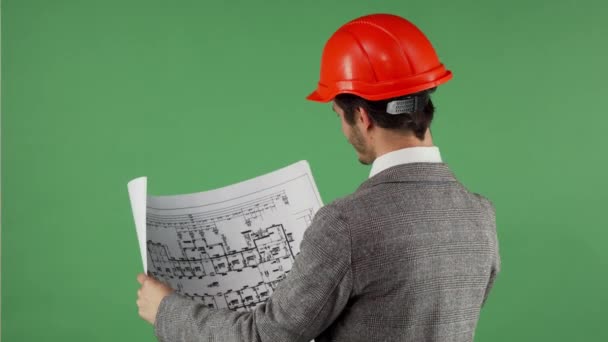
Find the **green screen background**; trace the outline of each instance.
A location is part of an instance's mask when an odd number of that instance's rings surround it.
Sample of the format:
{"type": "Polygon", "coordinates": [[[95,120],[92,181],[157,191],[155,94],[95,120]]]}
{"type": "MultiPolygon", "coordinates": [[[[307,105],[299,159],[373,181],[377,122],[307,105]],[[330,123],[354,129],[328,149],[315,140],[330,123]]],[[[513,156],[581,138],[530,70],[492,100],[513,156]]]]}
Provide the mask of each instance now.
{"type": "Polygon", "coordinates": [[[142,269],[126,185],[131,178],[147,175],[151,194],[173,194],[207,190],[260,175],[302,159],[309,161],[325,204],[352,192],[367,176],[370,168],[359,164],[329,104],[310,103],[303,98],[316,86],[321,52],[326,40],[341,24],[360,15],[387,11],[409,18],[426,33],[455,77],[433,96],[438,108],[433,126],[434,141],[458,178],[471,190],[487,196],[495,203],[503,270],[482,313],[475,341],[606,341],[608,238],[607,209],[606,78],[608,2],[575,0],[515,1],[154,1],[148,0],[62,1],[3,0],[2,9],[2,341],[154,341],[153,328],[138,316],[136,307],[137,275],[142,269]]]}

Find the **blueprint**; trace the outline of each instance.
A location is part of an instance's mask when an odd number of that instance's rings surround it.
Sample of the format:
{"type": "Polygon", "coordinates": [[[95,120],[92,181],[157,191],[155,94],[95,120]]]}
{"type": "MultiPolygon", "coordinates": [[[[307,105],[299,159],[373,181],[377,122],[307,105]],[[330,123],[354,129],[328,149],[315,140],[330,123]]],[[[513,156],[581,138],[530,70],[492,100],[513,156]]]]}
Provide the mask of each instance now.
{"type": "Polygon", "coordinates": [[[234,310],[249,310],[268,299],[277,285],[290,271],[304,233],[322,202],[307,161],[301,161],[284,168],[255,178],[218,189],[190,194],[165,196],[152,196],[147,194],[147,177],[140,177],[129,182],[128,187],[144,270],[150,275],[166,283],[178,292],[211,308],[228,308],[234,310]]]}

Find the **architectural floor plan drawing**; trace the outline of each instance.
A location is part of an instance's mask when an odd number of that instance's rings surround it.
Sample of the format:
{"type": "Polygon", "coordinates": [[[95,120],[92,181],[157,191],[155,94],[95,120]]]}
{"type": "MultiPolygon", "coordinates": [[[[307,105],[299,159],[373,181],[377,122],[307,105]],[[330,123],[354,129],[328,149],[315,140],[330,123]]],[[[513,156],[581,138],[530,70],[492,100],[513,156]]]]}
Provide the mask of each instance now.
{"type": "Polygon", "coordinates": [[[166,196],[151,196],[146,193],[147,179],[143,177],[132,180],[128,186],[145,272],[163,281],[180,293],[213,308],[227,308],[235,310],[249,310],[268,299],[276,286],[288,273],[297,254],[304,232],[322,203],[307,161],[301,161],[287,167],[259,177],[215,190],[190,194],[166,196]]]}

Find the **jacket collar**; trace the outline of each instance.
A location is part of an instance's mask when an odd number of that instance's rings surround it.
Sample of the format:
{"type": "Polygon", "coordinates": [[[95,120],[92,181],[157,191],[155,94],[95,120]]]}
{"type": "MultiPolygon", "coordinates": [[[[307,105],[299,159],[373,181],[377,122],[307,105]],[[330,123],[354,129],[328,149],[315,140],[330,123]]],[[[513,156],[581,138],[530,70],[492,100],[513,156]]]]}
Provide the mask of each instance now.
{"type": "Polygon", "coordinates": [[[456,182],[457,180],[452,172],[446,163],[437,163],[417,162],[397,165],[386,169],[378,173],[361,184],[357,190],[361,190],[372,187],[379,184],[386,183],[420,182],[456,182]]]}
{"type": "Polygon", "coordinates": [[[406,163],[425,162],[442,162],[441,155],[438,146],[418,146],[414,147],[409,147],[396,150],[386,153],[378,157],[373,161],[370,173],[370,178],[390,167],[406,163]]]}

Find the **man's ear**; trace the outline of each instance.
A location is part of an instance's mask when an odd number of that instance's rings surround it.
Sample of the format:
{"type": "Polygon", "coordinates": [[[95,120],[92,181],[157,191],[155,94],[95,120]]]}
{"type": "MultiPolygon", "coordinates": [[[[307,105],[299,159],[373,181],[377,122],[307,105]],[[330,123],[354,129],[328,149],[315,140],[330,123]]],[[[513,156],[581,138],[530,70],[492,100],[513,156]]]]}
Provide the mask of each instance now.
{"type": "Polygon", "coordinates": [[[369,114],[366,110],[366,109],[362,107],[358,107],[357,110],[358,114],[356,119],[356,123],[361,125],[363,129],[367,130],[371,128],[373,126],[373,122],[369,114]]]}

